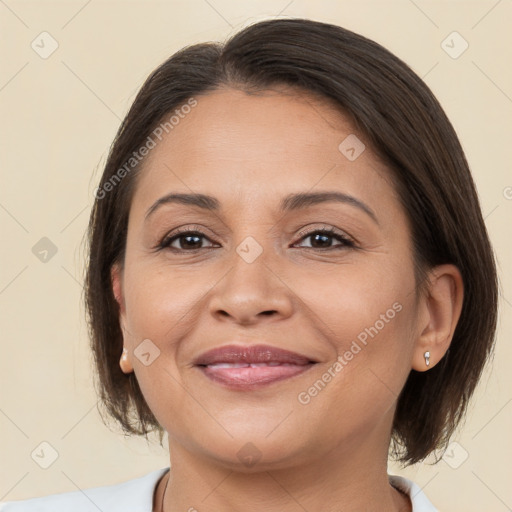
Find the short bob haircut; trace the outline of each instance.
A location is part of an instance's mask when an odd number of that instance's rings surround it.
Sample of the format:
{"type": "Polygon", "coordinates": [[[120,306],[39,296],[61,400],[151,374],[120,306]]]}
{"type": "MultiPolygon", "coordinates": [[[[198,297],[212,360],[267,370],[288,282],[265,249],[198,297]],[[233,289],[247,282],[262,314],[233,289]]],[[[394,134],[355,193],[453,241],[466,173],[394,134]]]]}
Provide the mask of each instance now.
{"type": "Polygon", "coordinates": [[[393,423],[390,453],[405,465],[416,463],[440,449],[445,449],[451,436],[465,415],[470,398],[493,351],[497,318],[498,282],[494,256],[482,215],[476,190],[465,156],[454,129],[440,105],[426,84],[402,61],[376,42],[338,26],[306,19],[291,18],[267,20],[250,25],[227,40],[224,44],[213,42],[192,45],[181,49],[151,73],[138,93],[112,144],[95,198],[87,234],[88,257],[84,291],[89,331],[97,374],[95,382],[101,403],[127,434],[145,435],[156,430],[162,443],[163,431],[144,399],[134,373],[124,374],[119,367],[123,338],[119,320],[119,308],[112,291],[111,269],[114,264],[123,264],[130,207],[138,176],[145,163],[143,158],[128,171],[126,165],[155,129],[179,107],[191,99],[226,86],[252,94],[280,85],[308,92],[338,108],[366,138],[365,142],[389,169],[391,179],[409,220],[413,246],[417,294],[424,289],[426,272],[434,266],[447,263],[455,264],[463,275],[464,295],[462,311],[448,352],[438,364],[427,372],[411,371],[399,397],[393,423]]]}

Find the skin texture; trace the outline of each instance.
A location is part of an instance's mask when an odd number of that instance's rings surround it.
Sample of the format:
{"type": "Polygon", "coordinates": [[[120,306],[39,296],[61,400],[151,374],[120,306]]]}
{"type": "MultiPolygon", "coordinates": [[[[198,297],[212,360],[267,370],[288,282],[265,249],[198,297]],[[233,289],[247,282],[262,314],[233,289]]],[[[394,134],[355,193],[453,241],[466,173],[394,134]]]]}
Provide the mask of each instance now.
{"type": "MultiPolygon", "coordinates": [[[[112,285],[118,302],[127,355],[120,363],[125,374],[134,370],[146,400],[169,439],[171,471],[163,505],[166,512],[182,510],[217,511],[410,511],[410,500],[388,485],[387,458],[395,403],[411,369],[424,372],[437,364],[448,348],[462,305],[462,282],[458,270],[450,264],[432,269],[428,296],[416,296],[409,224],[391,183],[389,170],[376,159],[368,146],[354,162],[349,160],[337,147],[351,133],[365,142],[343,114],[312,95],[282,88],[250,95],[236,89],[225,88],[197,97],[198,105],[152,150],[145,164],[131,204],[124,266],[112,268],[112,285]],[[301,353],[319,362],[303,374],[250,391],[231,390],[206,378],[192,363],[204,351],[232,343],[252,345],[263,343],[301,353]],[[365,203],[375,214],[377,222],[354,205],[329,202],[286,213],[277,210],[281,199],[290,193],[335,191],[350,195],[365,203]],[[159,198],[171,192],[200,193],[216,196],[222,208],[216,213],[188,205],[166,204],[144,220],[147,211],[159,198]],[[343,357],[361,332],[374,325],[385,314],[387,321],[339,372],[333,370],[338,357],[343,357]],[[177,228],[205,233],[190,247],[182,236],[171,243],[177,251],[153,248],[177,228]],[[148,338],[161,352],[148,367],[133,354],[138,345],[148,338]],[[262,253],[250,264],[235,250],[249,236],[262,248],[262,253]],[[335,376],[305,405],[297,399],[330,369],[335,376]],[[315,245],[315,230],[332,228],[354,242],[354,247],[346,246],[334,236],[315,245]],[[250,467],[237,454],[243,447],[260,459],[250,467]],[[425,366],[424,352],[430,350],[430,367],[425,366]],[[386,314],[394,305],[396,315],[386,314]]],[[[163,490],[168,478],[164,477],[157,488],[154,510],[161,511],[163,490]]]]}

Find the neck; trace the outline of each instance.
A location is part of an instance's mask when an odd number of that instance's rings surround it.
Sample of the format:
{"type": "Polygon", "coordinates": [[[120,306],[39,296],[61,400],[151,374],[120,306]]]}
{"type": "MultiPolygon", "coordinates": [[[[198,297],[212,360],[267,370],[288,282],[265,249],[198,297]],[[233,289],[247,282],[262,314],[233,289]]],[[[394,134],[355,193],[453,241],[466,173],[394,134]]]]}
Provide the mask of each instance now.
{"type": "Polygon", "coordinates": [[[157,490],[155,511],[160,512],[193,511],[254,512],[265,511],[294,512],[301,510],[331,512],[342,510],[346,512],[359,512],[363,510],[378,510],[382,512],[410,512],[412,508],[409,498],[390,486],[387,474],[387,450],[376,451],[376,443],[369,440],[355,449],[347,449],[346,444],[314,460],[309,459],[292,467],[271,467],[251,472],[236,465],[201,457],[184,449],[179,443],[172,443],[169,437],[169,445],[171,456],[171,470],[161,482],[157,490]]]}

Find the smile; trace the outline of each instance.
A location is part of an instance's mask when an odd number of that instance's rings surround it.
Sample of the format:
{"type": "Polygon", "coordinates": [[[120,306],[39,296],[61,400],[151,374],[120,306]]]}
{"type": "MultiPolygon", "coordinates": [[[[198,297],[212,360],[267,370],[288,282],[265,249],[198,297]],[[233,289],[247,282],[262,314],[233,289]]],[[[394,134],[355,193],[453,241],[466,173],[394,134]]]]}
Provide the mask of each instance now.
{"type": "Polygon", "coordinates": [[[250,346],[233,344],[215,348],[199,356],[195,361],[196,366],[208,379],[233,389],[246,390],[255,389],[302,374],[317,363],[307,356],[268,345],[256,345],[250,346]]]}
{"type": "Polygon", "coordinates": [[[288,363],[270,362],[268,363],[220,363],[198,367],[205,376],[214,381],[231,388],[243,390],[255,389],[304,373],[316,363],[311,363],[300,365],[288,363]]]}

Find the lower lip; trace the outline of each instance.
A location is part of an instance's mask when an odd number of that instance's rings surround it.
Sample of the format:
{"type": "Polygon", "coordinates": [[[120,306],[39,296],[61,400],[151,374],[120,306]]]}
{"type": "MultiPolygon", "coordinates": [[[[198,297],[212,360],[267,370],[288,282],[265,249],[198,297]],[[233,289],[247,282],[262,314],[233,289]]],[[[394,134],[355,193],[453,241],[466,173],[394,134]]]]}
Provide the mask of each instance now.
{"type": "Polygon", "coordinates": [[[284,380],[303,373],[313,366],[314,363],[303,365],[284,365],[253,367],[229,368],[220,368],[205,366],[198,366],[202,373],[212,380],[231,388],[236,389],[254,389],[262,387],[278,381],[284,380]]]}

